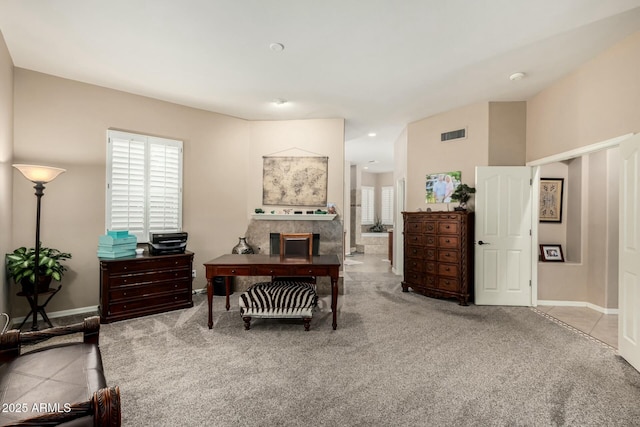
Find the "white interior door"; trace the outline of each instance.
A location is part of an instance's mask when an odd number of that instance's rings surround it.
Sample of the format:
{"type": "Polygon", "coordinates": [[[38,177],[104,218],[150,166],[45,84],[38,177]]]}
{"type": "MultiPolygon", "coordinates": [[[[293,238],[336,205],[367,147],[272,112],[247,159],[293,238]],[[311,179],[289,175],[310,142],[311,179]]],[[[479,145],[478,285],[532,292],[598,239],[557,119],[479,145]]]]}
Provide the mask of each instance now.
{"type": "Polygon", "coordinates": [[[619,354],[638,370],[640,370],[640,135],[636,135],[620,144],[621,164],[620,190],[619,253],[619,307],[618,348],[619,354]]]}
{"type": "Polygon", "coordinates": [[[531,306],[531,206],[532,202],[531,167],[505,166],[503,167],[476,167],[475,274],[475,305],[498,305],[531,306]]]}

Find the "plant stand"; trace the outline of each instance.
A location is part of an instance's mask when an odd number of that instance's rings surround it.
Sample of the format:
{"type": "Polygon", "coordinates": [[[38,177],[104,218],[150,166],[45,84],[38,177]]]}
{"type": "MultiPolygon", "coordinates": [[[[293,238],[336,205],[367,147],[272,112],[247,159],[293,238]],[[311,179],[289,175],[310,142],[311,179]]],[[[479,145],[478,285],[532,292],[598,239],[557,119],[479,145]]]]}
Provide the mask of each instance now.
{"type": "Polygon", "coordinates": [[[36,305],[34,298],[32,293],[18,292],[17,296],[25,297],[28,301],[31,308],[31,310],[27,316],[26,315],[24,319],[18,328],[20,330],[24,325],[29,318],[33,317],[35,309],[41,315],[43,319],[50,327],[54,327],[51,322],[46,313],[45,308],[54,295],[60,291],[62,285],[59,285],[57,289],[55,288],[48,288],[48,290],[44,292],[39,292],[38,297],[46,295],[49,295],[45,301],[45,302],[40,305],[36,305]]]}

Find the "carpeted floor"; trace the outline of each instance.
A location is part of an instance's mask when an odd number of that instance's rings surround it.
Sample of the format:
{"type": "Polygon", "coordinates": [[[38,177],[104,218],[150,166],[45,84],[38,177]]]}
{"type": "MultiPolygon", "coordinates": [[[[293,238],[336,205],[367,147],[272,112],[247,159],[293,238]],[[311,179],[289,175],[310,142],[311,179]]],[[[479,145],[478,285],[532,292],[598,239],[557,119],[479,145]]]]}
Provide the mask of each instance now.
{"type": "Polygon", "coordinates": [[[194,308],[101,326],[101,346],[109,384],[120,386],[123,400],[123,425],[128,426],[450,426],[554,426],[558,425],[603,426],[640,426],[640,375],[611,349],[566,329],[528,308],[460,306],[455,303],[401,292],[400,279],[389,273],[349,272],[345,278],[345,295],[341,295],[337,331],[332,330],[328,296],[323,299],[307,333],[299,321],[255,319],[251,331],[245,331],[238,312],[237,295],[232,296],[232,311],[224,311],[224,297],[214,297],[214,329],[208,330],[206,297],[196,295],[194,308]]]}

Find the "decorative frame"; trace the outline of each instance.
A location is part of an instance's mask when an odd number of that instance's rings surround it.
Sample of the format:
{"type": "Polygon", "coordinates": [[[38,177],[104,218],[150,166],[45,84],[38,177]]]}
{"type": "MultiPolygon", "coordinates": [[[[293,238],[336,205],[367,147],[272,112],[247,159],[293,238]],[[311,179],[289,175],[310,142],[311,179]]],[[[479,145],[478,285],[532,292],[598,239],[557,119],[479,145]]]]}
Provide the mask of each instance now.
{"type": "Polygon", "coordinates": [[[545,262],[564,262],[564,258],[561,245],[559,244],[540,244],[541,260],[545,262]]]}
{"type": "Polygon", "coordinates": [[[540,181],[539,206],[539,222],[551,222],[562,223],[563,190],[564,178],[541,178],[540,181]]]}
{"type": "Polygon", "coordinates": [[[311,157],[290,157],[264,156],[263,161],[263,205],[290,206],[307,206],[314,207],[327,205],[328,167],[328,157],[315,156],[311,157]]]}
{"type": "Polygon", "coordinates": [[[451,201],[450,197],[454,190],[461,182],[461,171],[451,171],[447,172],[428,174],[426,175],[425,192],[425,204],[446,203],[450,203],[451,201]]]}

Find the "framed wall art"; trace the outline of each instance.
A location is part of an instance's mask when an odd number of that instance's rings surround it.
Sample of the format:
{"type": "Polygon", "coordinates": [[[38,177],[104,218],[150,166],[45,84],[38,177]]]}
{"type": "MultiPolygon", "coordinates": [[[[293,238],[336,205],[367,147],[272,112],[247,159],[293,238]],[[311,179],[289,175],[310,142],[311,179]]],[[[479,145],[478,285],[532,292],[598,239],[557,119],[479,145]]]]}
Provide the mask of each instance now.
{"type": "Polygon", "coordinates": [[[562,178],[540,178],[540,190],[539,201],[540,205],[539,210],[539,222],[562,222],[563,187],[564,179],[562,178]]]}
{"type": "Polygon", "coordinates": [[[541,256],[541,260],[545,262],[564,262],[564,259],[561,245],[557,244],[541,244],[540,247],[541,256]]]}
{"type": "Polygon", "coordinates": [[[447,203],[451,202],[451,195],[455,189],[461,182],[461,171],[451,171],[449,172],[435,173],[426,175],[426,192],[425,203],[429,204],[438,203],[447,203]]]}
{"type": "Polygon", "coordinates": [[[327,206],[328,165],[328,157],[315,156],[311,157],[290,157],[264,156],[263,161],[263,205],[302,206],[327,206]]]}

